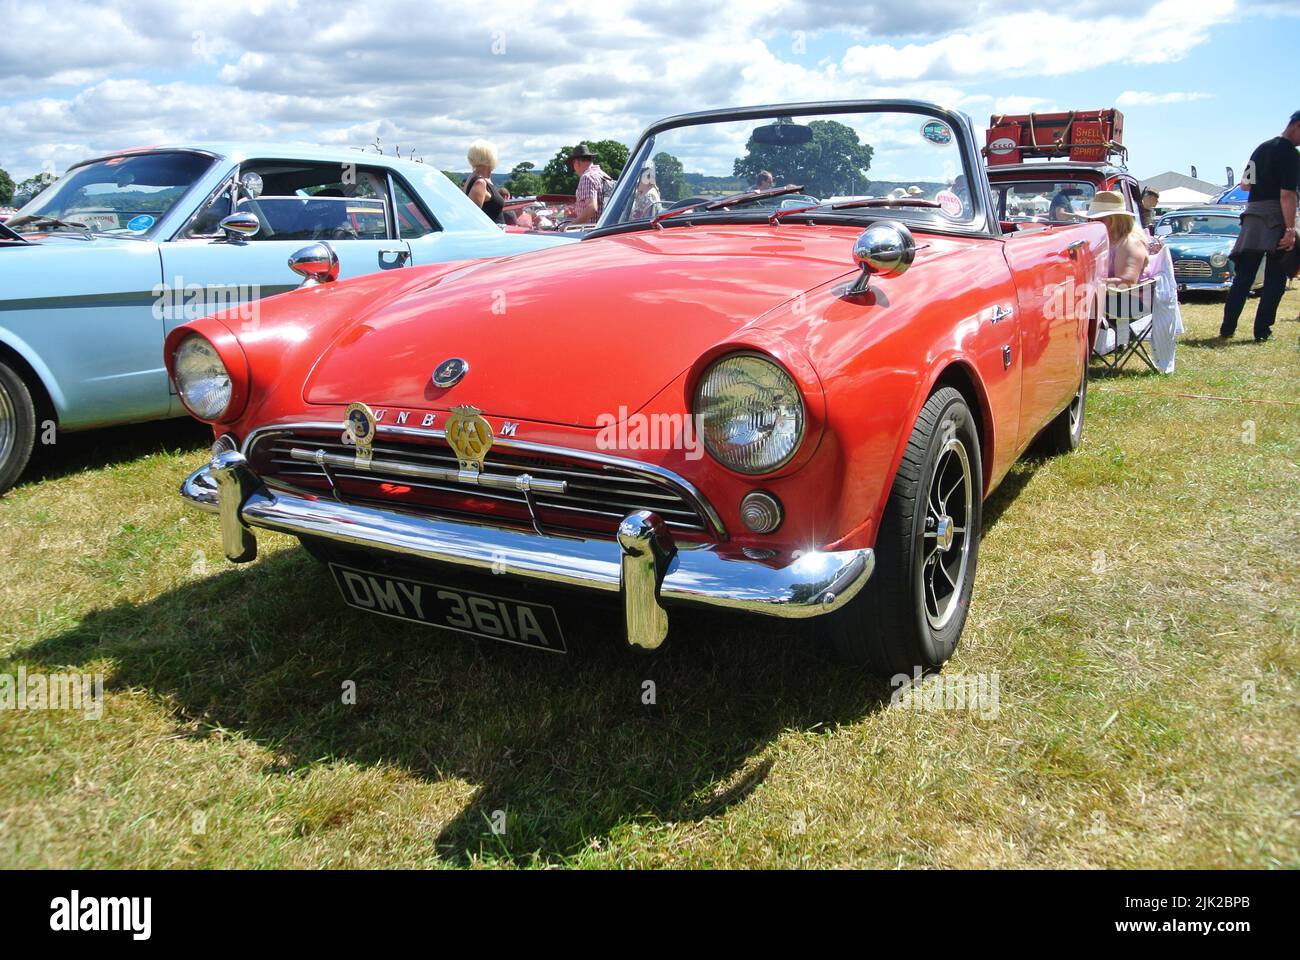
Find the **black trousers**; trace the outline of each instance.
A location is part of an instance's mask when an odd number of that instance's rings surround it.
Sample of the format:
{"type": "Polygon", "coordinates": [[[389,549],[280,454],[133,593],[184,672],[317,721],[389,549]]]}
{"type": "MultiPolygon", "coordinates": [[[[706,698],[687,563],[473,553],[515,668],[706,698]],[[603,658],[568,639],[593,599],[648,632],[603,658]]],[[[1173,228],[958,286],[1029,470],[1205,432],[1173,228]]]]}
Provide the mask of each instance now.
{"type": "Polygon", "coordinates": [[[1284,256],[1253,251],[1240,253],[1234,258],[1235,276],[1226,300],[1223,320],[1220,332],[1221,336],[1232,336],[1257,274],[1261,260],[1266,258],[1265,265],[1264,282],[1258,301],[1254,322],[1254,336],[1258,339],[1266,338],[1270,335],[1280,301],[1285,290],[1287,276],[1283,264],[1284,256]]]}

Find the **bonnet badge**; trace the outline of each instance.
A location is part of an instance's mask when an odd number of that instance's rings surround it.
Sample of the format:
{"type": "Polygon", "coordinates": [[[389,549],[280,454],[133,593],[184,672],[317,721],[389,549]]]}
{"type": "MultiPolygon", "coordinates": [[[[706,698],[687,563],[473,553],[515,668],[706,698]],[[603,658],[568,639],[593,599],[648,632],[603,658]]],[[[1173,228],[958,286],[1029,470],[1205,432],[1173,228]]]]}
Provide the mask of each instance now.
{"type": "Polygon", "coordinates": [[[435,369],[432,375],[432,380],[435,386],[442,388],[453,386],[463,378],[469,369],[467,361],[458,357],[454,357],[442,361],[435,369]]]}

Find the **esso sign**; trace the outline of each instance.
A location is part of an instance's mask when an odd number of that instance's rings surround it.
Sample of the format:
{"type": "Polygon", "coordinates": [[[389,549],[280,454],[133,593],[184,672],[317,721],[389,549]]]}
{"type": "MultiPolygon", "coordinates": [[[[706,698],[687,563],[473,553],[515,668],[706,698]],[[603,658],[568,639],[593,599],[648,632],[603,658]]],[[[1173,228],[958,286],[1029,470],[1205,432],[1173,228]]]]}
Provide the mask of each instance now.
{"type": "Polygon", "coordinates": [[[994,140],[988,144],[988,152],[997,155],[1006,155],[1018,150],[1019,144],[1017,141],[1008,137],[1002,137],[994,140]]]}

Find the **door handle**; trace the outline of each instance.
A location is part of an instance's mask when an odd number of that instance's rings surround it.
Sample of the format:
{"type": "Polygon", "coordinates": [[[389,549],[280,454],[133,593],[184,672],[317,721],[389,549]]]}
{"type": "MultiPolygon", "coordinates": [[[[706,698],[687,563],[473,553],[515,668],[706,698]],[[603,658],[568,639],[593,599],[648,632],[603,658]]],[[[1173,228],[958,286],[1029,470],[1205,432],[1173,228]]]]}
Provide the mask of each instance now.
{"type": "Polygon", "coordinates": [[[1085,240],[1076,240],[1067,245],[1067,253],[1070,258],[1076,260],[1080,257],[1080,252],[1086,245],[1085,240]]]}
{"type": "Polygon", "coordinates": [[[379,256],[381,260],[386,256],[390,255],[396,258],[396,262],[398,266],[404,266],[411,256],[410,251],[406,249],[386,248],[379,249],[379,256]]]}
{"type": "Polygon", "coordinates": [[[1013,315],[1013,310],[999,304],[994,307],[990,319],[990,324],[997,324],[1013,315]]]}

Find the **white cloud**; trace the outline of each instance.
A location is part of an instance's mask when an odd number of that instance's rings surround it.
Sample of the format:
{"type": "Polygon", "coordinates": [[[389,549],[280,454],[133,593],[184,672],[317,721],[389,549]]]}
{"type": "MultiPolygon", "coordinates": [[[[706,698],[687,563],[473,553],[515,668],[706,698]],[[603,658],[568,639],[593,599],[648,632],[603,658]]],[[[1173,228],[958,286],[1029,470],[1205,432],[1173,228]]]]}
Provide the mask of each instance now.
{"type": "Polygon", "coordinates": [[[896,82],[914,80],[970,81],[996,77],[1055,76],[1111,64],[1171,62],[1183,58],[1190,49],[1208,40],[1210,28],[1231,18],[1236,0],[1162,0],[1140,16],[1128,12],[1081,19],[1075,11],[1057,14],[1035,9],[993,18],[972,29],[949,33],[935,40],[901,45],[883,43],[850,46],[843,60],[846,72],[862,79],[896,82]]]}
{"type": "Polygon", "coordinates": [[[1197,101],[1211,98],[1212,94],[1201,92],[1179,92],[1157,93],[1131,90],[1122,92],[1116,99],[1117,106],[1125,107],[1161,105],[1197,101]]]}
{"type": "MultiPolygon", "coordinates": [[[[1104,65],[1174,60],[1207,38],[1211,26],[1230,17],[1237,0],[1144,0],[1116,15],[1111,0],[1078,0],[1067,8],[1049,6],[1046,0],[913,0],[904,6],[833,0],[604,0],[594,9],[589,0],[499,0],[480,12],[453,2],[318,0],[300,6],[295,0],[225,0],[220,9],[155,0],[101,0],[93,6],[71,0],[0,0],[0,22],[21,41],[0,48],[0,165],[18,177],[132,144],[210,139],[300,140],[364,146],[380,135],[385,144],[413,148],[438,166],[462,169],[466,143],[480,135],[496,140],[504,169],[523,159],[543,163],[563,144],[609,136],[631,142],[647,122],[669,114],[737,104],[910,95],[983,112],[991,99],[972,88],[993,78],[1055,75],[1104,65]],[[799,52],[796,31],[815,37],[833,28],[861,38],[840,56],[799,52]]],[[[997,112],[1052,106],[1033,97],[997,101],[997,112]]]]}

